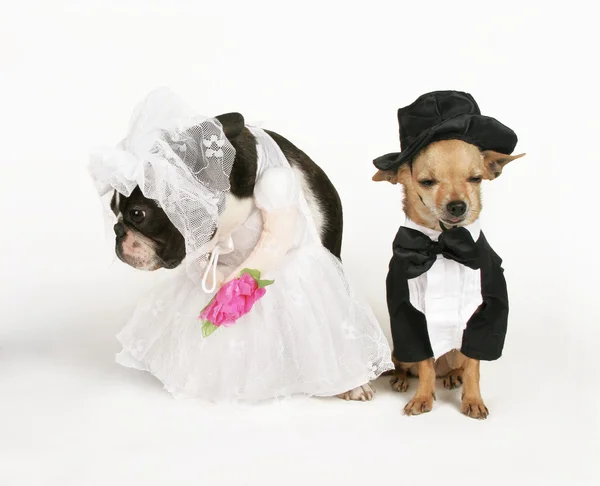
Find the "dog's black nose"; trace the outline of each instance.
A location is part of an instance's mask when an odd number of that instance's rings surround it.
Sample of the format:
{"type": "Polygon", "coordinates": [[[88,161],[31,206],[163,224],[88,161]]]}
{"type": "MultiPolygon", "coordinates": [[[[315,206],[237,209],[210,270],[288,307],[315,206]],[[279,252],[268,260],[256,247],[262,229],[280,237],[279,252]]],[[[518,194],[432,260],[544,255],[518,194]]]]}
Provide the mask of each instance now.
{"type": "Polygon", "coordinates": [[[457,217],[464,215],[465,212],[467,207],[465,202],[461,201],[451,201],[451,202],[447,204],[447,209],[450,214],[452,214],[452,216],[457,217]]]}
{"type": "Polygon", "coordinates": [[[125,235],[126,231],[124,226],[123,224],[119,222],[120,223],[115,224],[113,228],[117,238],[121,238],[125,235]]]}

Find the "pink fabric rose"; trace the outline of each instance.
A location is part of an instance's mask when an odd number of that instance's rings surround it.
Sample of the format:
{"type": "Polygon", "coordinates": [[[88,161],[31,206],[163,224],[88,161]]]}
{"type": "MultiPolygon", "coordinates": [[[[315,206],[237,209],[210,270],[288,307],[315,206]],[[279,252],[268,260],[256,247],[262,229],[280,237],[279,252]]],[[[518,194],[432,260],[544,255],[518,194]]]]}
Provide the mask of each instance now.
{"type": "Polygon", "coordinates": [[[260,280],[260,272],[246,269],[242,272],[241,276],[227,283],[221,287],[215,296],[202,312],[199,317],[203,320],[203,335],[206,337],[214,332],[217,328],[222,326],[227,327],[231,326],[241,317],[249,312],[257,301],[265,295],[266,291],[265,287],[273,283],[272,281],[260,280]]]}

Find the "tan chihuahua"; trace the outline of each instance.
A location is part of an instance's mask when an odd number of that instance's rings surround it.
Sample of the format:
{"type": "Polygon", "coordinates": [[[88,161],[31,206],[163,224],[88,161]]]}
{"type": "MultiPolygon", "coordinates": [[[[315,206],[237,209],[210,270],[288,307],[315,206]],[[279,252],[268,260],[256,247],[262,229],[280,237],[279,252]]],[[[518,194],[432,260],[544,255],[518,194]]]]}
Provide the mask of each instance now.
{"type": "MultiPolygon", "coordinates": [[[[524,155],[509,155],[493,150],[481,150],[487,146],[504,148],[510,153],[516,142],[516,136],[499,129],[511,130],[490,118],[481,116],[474,100],[467,93],[453,92],[435,92],[424,96],[408,107],[399,110],[401,142],[403,146],[401,154],[389,154],[374,161],[379,169],[372,180],[403,184],[404,192],[403,208],[407,217],[418,226],[443,234],[449,228],[467,227],[478,220],[481,210],[481,181],[496,179],[508,163],[524,155]],[[406,134],[417,115],[433,111],[438,118],[424,132],[422,119],[416,132],[406,134]],[[509,142],[503,144],[492,138],[487,142],[481,134],[495,131],[495,135],[505,135],[509,142]],[[481,119],[491,120],[501,126],[476,126],[481,119]],[[465,97],[470,104],[466,110],[460,103],[466,104],[465,97]],[[447,113],[456,105],[460,106],[453,112],[447,113]],[[461,115],[466,120],[461,127],[461,115]]],[[[463,385],[461,413],[473,418],[486,419],[489,413],[480,393],[480,359],[493,360],[500,356],[504,338],[494,344],[492,352],[479,351],[473,342],[492,349],[488,338],[475,337],[469,326],[483,329],[481,323],[496,322],[505,323],[508,315],[508,299],[504,306],[496,304],[504,300],[487,296],[487,283],[483,284],[482,298],[472,317],[461,329],[463,343],[434,359],[426,329],[422,355],[409,349],[407,342],[420,332],[418,327],[407,333],[401,329],[395,332],[395,325],[399,328],[406,325],[406,321],[416,317],[426,326],[425,318],[408,303],[398,304],[396,279],[405,278],[408,282],[412,277],[403,265],[399,273],[394,273],[392,260],[388,277],[388,306],[390,310],[394,343],[393,358],[396,368],[391,384],[395,390],[403,392],[408,388],[408,373],[420,377],[416,393],[404,408],[405,415],[416,415],[431,411],[435,397],[436,377],[441,377],[445,388],[452,389],[463,385]],[[480,324],[470,324],[487,311],[480,324]]],[[[432,260],[447,255],[442,245],[441,249],[433,252],[432,260]]],[[[505,294],[505,283],[502,276],[501,287],[505,294]]],[[[492,250],[492,260],[498,259],[502,263],[492,250]]],[[[407,251],[402,247],[402,256],[407,251]]]]}
{"type": "MultiPolygon", "coordinates": [[[[378,171],[372,180],[403,184],[404,189],[403,210],[408,217],[420,225],[439,231],[443,229],[440,224],[448,226],[466,226],[478,219],[481,209],[481,183],[483,179],[492,180],[498,177],[506,164],[525,155],[507,155],[492,151],[481,151],[475,146],[459,140],[443,140],[431,144],[413,160],[412,167],[403,164],[396,172],[378,171]]],[[[430,359],[415,363],[400,363],[394,359],[396,366],[395,376],[390,380],[394,390],[405,392],[408,387],[407,372],[419,377],[419,386],[414,396],[404,408],[406,414],[415,415],[431,411],[435,394],[435,379],[442,376],[445,389],[454,389],[463,384],[462,413],[474,418],[486,418],[489,412],[480,394],[480,361],[466,357],[459,351],[453,350],[435,361],[430,359]]]]}

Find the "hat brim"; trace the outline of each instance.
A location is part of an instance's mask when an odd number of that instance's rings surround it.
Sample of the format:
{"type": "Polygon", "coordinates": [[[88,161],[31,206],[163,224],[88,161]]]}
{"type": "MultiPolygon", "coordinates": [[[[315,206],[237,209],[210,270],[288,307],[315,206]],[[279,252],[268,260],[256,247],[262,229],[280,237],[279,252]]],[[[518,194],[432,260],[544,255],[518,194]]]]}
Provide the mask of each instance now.
{"type": "Polygon", "coordinates": [[[494,118],[481,115],[463,114],[447,120],[435,126],[424,132],[407,147],[400,152],[386,154],[375,159],[373,163],[377,169],[385,171],[396,170],[401,166],[412,160],[423,148],[436,141],[456,139],[461,140],[476,146],[481,150],[491,150],[510,155],[514,150],[518,140],[515,132],[494,118]]]}

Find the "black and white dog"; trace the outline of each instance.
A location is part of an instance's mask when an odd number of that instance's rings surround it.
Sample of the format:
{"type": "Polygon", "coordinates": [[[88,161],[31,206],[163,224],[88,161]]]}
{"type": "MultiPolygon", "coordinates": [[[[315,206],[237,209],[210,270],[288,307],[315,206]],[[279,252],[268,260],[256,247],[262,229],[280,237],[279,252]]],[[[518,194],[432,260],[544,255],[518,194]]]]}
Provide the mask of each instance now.
{"type": "MultiPolygon", "coordinates": [[[[138,186],[128,198],[116,192],[112,196],[111,207],[118,220],[114,227],[116,238],[116,253],[119,259],[137,269],[154,270],[161,268],[173,269],[183,261],[186,255],[184,238],[167,217],[164,211],[152,200],[145,198],[138,186]]],[[[323,170],[303,152],[285,138],[271,131],[267,131],[282,151],[296,173],[323,244],[335,257],[340,258],[342,239],[343,221],[341,200],[335,188],[323,170]]],[[[219,219],[219,229],[233,228],[245,221],[251,212],[257,169],[256,139],[245,125],[244,117],[238,113],[230,113],[215,117],[222,124],[224,133],[237,152],[230,175],[230,192],[227,197],[225,208],[219,219]]]]}

